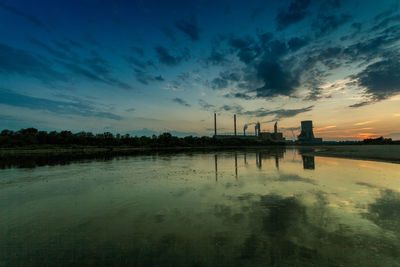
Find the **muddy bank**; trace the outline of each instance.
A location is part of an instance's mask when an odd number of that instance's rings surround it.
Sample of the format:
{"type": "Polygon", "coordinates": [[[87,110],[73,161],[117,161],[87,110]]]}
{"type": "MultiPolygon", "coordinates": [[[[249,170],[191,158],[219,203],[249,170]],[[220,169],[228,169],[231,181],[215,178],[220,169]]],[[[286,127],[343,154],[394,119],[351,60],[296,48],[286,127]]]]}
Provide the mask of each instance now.
{"type": "Polygon", "coordinates": [[[334,146],[318,146],[300,147],[296,147],[302,154],[307,155],[314,156],[335,157],[355,159],[365,160],[382,161],[396,163],[400,163],[400,145],[348,145],[334,146]]]}

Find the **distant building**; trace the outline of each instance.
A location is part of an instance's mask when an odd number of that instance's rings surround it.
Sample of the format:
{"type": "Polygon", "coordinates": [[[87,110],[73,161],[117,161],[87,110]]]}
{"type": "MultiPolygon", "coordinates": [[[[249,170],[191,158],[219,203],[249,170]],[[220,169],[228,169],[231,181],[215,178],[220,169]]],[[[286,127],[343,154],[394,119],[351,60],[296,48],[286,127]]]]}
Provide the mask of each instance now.
{"type": "Polygon", "coordinates": [[[301,132],[299,136],[298,137],[298,141],[301,143],[322,143],[322,138],[315,138],[313,131],[313,124],[311,120],[307,121],[301,121],[301,132]]]}
{"type": "MultiPolygon", "coordinates": [[[[273,133],[269,132],[259,132],[258,136],[260,137],[258,138],[265,140],[273,142],[284,142],[285,140],[282,133],[278,132],[277,122],[276,121],[274,127],[274,131],[273,133]]],[[[259,125],[258,127],[260,127],[259,125]]]]}

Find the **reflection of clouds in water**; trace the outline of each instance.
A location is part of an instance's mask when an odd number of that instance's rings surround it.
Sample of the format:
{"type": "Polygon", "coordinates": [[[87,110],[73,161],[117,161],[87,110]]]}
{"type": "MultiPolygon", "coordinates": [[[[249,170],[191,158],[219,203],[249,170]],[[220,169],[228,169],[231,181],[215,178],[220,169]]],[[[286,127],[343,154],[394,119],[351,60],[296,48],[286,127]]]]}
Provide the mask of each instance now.
{"type": "MultiPolygon", "coordinates": [[[[243,205],[240,218],[245,218],[248,225],[244,228],[248,233],[242,238],[238,248],[239,255],[237,264],[263,264],[267,266],[335,266],[339,265],[356,266],[378,266],[383,263],[391,265],[396,264],[397,256],[394,252],[399,249],[395,241],[382,235],[375,233],[362,232],[355,228],[346,225],[339,222],[337,217],[333,214],[324,193],[318,191],[314,196],[314,205],[307,206],[295,197],[283,197],[275,194],[259,196],[246,195],[235,199],[243,205]]],[[[233,218],[238,215],[228,206],[217,206],[215,215],[223,220],[224,225],[238,223],[233,218]]],[[[396,203],[400,208],[400,197],[396,203]]]]}
{"type": "Polygon", "coordinates": [[[279,176],[278,181],[283,182],[300,182],[307,183],[315,185],[317,183],[313,180],[308,178],[299,177],[301,176],[293,174],[291,175],[280,175],[280,178],[279,176]]]}
{"type": "Polygon", "coordinates": [[[400,193],[388,189],[381,191],[381,197],[377,198],[375,203],[370,204],[368,207],[368,213],[364,216],[374,222],[378,226],[385,230],[393,231],[400,238],[400,193]]]}

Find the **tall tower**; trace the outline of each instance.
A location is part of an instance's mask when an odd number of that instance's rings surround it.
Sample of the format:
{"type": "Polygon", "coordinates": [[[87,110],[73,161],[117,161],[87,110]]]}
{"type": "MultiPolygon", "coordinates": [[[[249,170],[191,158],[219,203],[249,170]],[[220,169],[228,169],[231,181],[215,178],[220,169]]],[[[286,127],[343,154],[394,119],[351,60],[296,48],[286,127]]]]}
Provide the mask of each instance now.
{"type": "Polygon", "coordinates": [[[315,139],[313,131],[313,126],[312,121],[301,121],[301,132],[299,136],[298,135],[298,140],[301,141],[312,141],[315,139]]]}
{"type": "Polygon", "coordinates": [[[234,135],[236,136],[237,135],[236,130],[236,114],[234,114],[234,135]]]}
{"type": "Polygon", "coordinates": [[[216,113],[214,113],[214,134],[216,137],[217,133],[216,118],[216,113]]]}

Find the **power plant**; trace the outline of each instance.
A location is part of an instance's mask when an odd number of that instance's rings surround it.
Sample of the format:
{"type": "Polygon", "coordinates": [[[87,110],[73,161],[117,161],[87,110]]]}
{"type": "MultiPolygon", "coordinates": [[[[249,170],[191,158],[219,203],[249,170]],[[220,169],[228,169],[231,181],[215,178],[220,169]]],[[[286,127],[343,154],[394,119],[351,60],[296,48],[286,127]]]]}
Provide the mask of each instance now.
{"type": "Polygon", "coordinates": [[[322,143],[322,138],[315,138],[313,131],[313,124],[311,120],[306,120],[308,121],[301,121],[301,132],[299,136],[298,135],[298,140],[300,144],[311,144],[322,143]]]}
{"type": "Polygon", "coordinates": [[[278,132],[277,122],[275,123],[274,128],[274,132],[261,132],[261,126],[260,122],[255,123],[255,134],[253,135],[246,135],[246,131],[248,128],[248,124],[245,124],[243,128],[243,135],[239,135],[237,134],[236,123],[236,115],[235,113],[233,118],[234,120],[233,130],[234,134],[232,135],[220,135],[222,134],[217,135],[216,120],[217,120],[216,113],[214,113],[214,137],[220,139],[229,139],[234,138],[242,140],[256,140],[260,141],[281,142],[285,142],[285,138],[284,138],[282,133],[278,132]]]}
{"type": "MultiPolygon", "coordinates": [[[[217,115],[218,114],[214,113],[214,138],[223,139],[233,139],[244,140],[265,141],[275,143],[280,143],[287,142],[282,132],[278,132],[278,124],[279,123],[275,122],[273,132],[262,132],[260,122],[255,123],[245,124],[243,128],[243,135],[237,135],[237,118],[235,113],[233,119],[233,134],[217,134],[217,115]],[[254,135],[245,133],[248,128],[248,126],[254,124],[254,135]]],[[[313,124],[311,120],[301,121],[301,132],[298,136],[298,140],[294,142],[301,144],[315,144],[322,143],[322,138],[315,138],[313,130],[313,124]]]]}

